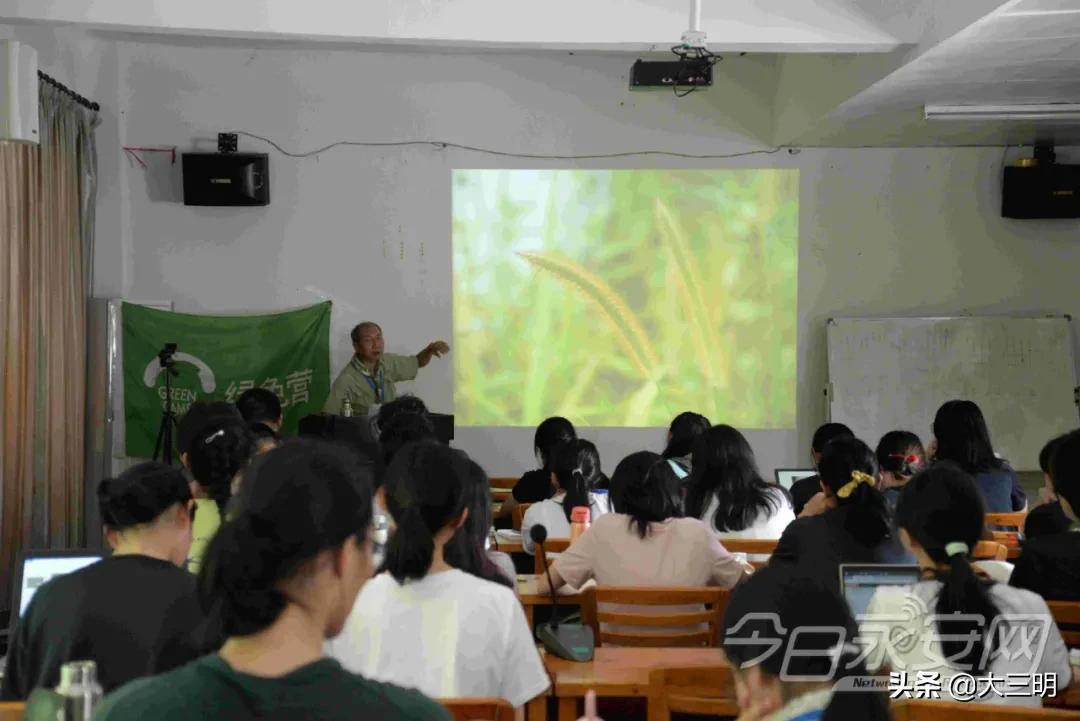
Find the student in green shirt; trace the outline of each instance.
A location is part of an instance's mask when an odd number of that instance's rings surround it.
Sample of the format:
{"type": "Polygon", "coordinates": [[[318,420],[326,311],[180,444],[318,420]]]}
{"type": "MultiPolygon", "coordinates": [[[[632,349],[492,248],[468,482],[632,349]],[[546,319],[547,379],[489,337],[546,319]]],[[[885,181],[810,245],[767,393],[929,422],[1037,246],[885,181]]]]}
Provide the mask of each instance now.
{"type": "Polygon", "coordinates": [[[198,581],[199,598],[210,615],[210,622],[226,639],[220,651],[162,675],[132,682],[106,697],[94,712],[93,721],[211,721],[256,718],[323,720],[449,721],[447,711],[418,692],[371,681],[344,670],[336,661],[323,656],[324,642],[340,633],[359,590],[372,575],[372,482],[368,465],[344,448],[308,441],[294,441],[257,458],[247,470],[238,496],[235,515],[223,524],[211,542],[198,581]]]}
{"type": "Polygon", "coordinates": [[[382,330],[377,324],[367,321],[356,326],[350,333],[355,355],[334,382],[323,409],[326,414],[341,414],[346,397],[351,401],[353,414],[359,416],[367,416],[370,406],[383,404],[396,398],[396,382],[414,380],[419,368],[425,367],[433,357],[440,357],[450,351],[450,346],[443,341],[434,341],[414,356],[386,354],[382,330]]]}

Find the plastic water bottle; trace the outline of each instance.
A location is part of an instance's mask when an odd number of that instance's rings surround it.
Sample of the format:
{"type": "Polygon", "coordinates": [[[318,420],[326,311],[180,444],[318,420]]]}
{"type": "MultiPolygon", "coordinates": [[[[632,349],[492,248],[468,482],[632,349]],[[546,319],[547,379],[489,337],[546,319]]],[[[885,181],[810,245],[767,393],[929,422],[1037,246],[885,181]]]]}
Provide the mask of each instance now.
{"type": "Polygon", "coordinates": [[[65,664],[60,668],[60,682],[55,692],[64,699],[63,721],[89,721],[93,710],[102,697],[102,688],[96,677],[96,663],[92,661],[78,661],[65,664]]]}
{"type": "Polygon", "coordinates": [[[342,409],[342,417],[353,417],[353,410],[352,403],[350,398],[345,398],[343,402],[342,409]]]}
{"type": "Polygon", "coordinates": [[[589,528],[591,515],[590,508],[586,506],[575,506],[572,510],[571,514],[570,535],[570,540],[571,544],[575,541],[589,528]]]}

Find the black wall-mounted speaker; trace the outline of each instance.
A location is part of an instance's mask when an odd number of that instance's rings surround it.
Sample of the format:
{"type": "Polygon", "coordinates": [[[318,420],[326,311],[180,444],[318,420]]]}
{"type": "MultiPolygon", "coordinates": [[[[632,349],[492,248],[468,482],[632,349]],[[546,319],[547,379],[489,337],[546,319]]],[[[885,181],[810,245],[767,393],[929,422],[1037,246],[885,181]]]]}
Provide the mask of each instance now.
{"type": "Polygon", "coordinates": [[[270,184],[268,154],[220,153],[184,153],[182,159],[184,205],[197,206],[267,206],[270,201],[269,188],[270,184]]]}

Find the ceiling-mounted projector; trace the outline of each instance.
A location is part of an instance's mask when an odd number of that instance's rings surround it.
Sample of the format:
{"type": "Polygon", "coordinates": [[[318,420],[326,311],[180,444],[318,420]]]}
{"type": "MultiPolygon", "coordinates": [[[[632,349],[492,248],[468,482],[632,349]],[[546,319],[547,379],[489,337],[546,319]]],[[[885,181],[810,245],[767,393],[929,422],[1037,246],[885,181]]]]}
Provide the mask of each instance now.
{"type": "Polygon", "coordinates": [[[688,94],[699,88],[712,86],[713,66],[721,59],[706,48],[706,34],[701,29],[701,0],[691,0],[690,27],[682,36],[680,44],[671,48],[678,60],[636,60],[631,69],[630,76],[630,89],[672,88],[678,96],[688,94]],[[680,88],[686,92],[680,93],[680,88]]]}

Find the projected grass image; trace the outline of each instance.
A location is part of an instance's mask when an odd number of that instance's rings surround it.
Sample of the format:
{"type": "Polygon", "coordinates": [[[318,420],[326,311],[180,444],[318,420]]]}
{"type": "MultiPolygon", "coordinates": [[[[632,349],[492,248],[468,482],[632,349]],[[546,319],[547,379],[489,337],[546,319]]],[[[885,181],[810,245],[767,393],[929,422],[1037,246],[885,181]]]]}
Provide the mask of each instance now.
{"type": "Polygon", "coordinates": [[[616,171],[459,170],[453,175],[454,343],[456,423],[467,426],[533,426],[550,415],[563,415],[583,426],[666,426],[676,413],[689,409],[742,428],[794,428],[798,198],[798,170],[616,171]]]}

